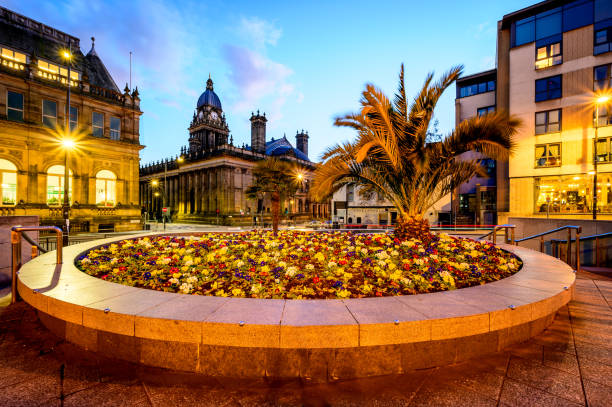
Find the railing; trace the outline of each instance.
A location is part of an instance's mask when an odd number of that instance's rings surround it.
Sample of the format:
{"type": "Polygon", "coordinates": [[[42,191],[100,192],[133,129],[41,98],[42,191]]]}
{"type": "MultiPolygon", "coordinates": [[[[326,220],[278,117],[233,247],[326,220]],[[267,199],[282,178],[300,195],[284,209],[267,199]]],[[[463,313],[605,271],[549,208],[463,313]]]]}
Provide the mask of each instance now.
{"type": "Polygon", "coordinates": [[[567,230],[568,235],[567,240],[551,239],[551,244],[556,241],[556,257],[561,258],[558,248],[559,248],[559,243],[566,243],[566,253],[564,261],[571,266],[572,258],[571,254],[572,248],[572,230],[575,230],[576,234],[575,240],[576,244],[575,246],[576,256],[576,270],[580,272],[580,235],[583,229],[579,226],[567,225],[541,233],[516,240],[517,244],[521,242],[537,238],[540,238],[540,251],[544,253],[544,236],[545,236],[567,230]]]}
{"type": "Polygon", "coordinates": [[[514,228],[515,230],[515,225],[504,224],[506,225],[500,225],[494,226],[492,230],[486,234],[479,237],[480,240],[485,239],[490,236],[492,237],[492,243],[496,245],[497,231],[504,229],[504,243],[509,243],[515,246],[515,235],[514,228]],[[510,230],[511,234],[510,241],[508,238],[510,230]]]}
{"type": "MultiPolygon", "coordinates": [[[[17,273],[21,266],[22,257],[21,250],[21,238],[26,235],[22,235],[23,232],[34,231],[40,231],[53,230],[56,234],[56,249],[57,247],[56,256],[56,264],[62,264],[62,231],[60,228],[53,226],[45,226],[31,227],[13,226],[11,230],[12,260],[12,287],[11,285],[12,295],[11,302],[12,304],[16,303],[18,299],[17,282],[17,273]]],[[[33,250],[33,257],[36,257],[37,252],[33,250]]]]}
{"type": "MultiPolygon", "coordinates": [[[[612,232],[608,232],[606,233],[598,234],[589,236],[581,237],[577,233],[577,239],[571,239],[570,237],[571,242],[577,241],[576,250],[579,251],[581,246],[587,241],[595,241],[594,249],[595,255],[595,267],[600,267],[600,239],[608,238],[612,238],[612,232]]],[[[557,253],[558,258],[559,245],[566,243],[566,240],[556,239],[551,239],[551,250],[557,253]]]]}

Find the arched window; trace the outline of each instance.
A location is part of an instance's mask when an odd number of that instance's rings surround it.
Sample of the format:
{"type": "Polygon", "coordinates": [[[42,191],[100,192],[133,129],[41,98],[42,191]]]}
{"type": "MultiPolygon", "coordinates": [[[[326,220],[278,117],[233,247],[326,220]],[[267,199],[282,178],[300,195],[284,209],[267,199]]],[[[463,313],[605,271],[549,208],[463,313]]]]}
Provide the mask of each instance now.
{"type": "Polygon", "coordinates": [[[108,170],[100,170],[96,175],[96,205],[108,207],[112,207],[116,205],[116,181],[117,177],[114,173],[108,170]]]}
{"type": "Polygon", "coordinates": [[[17,168],[13,163],[7,160],[0,159],[0,174],[1,198],[0,206],[11,206],[16,204],[17,200],[17,168]]]}
{"type": "MultiPolygon", "coordinates": [[[[64,166],[60,165],[54,165],[49,168],[47,172],[47,204],[51,206],[63,205],[64,193],[64,175],[65,173],[64,166]]],[[[72,202],[72,178],[73,172],[69,169],[69,191],[68,193],[69,201],[72,202]]]]}

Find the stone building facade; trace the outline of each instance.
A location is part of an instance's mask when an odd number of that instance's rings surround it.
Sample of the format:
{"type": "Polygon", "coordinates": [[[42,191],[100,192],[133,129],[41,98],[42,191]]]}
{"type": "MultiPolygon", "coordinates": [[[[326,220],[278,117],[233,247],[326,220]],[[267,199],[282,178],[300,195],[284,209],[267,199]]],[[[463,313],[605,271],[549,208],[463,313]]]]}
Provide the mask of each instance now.
{"type": "Polygon", "coordinates": [[[140,101],[137,90],[130,91],[127,87],[121,92],[94,49],[93,38],[91,49],[85,56],[81,51],[79,39],[36,21],[0,7],[0,166],[1,188],[0,216],[38,216],[41,224],[62,225],[61,204],[63,200],[64,164],[66,151],[61,142],[66,137],[67,85],[71,88],[69,136],[77,144],[68,154],[70,197],[70,218],[72,231],[131,230],[140,228],[140,210],[138,203],[139,133],[140,101]]]}
{"type": "Polygon", "coordinates": [[[295,196],[286,197],[281,204],[282,220],[301,222],[311,219],[328,219],[330,205],[311,202],[308,197],[309,185],[315,165],[308,157],[308,134],[302,130],[296,133],[296,149],[285,137],[267,140],[266,131],[267,117],[258,112],[251,115],[251,145],[239,147],[234,145],[220,100],[213,88],[213,81],[209,78],[206,84],[206,89],[199,98],[189,129],[188,147],[181,148],[180,155],[143,166],[140,170],[140,202],[151,218],[161,219],[163,207],[167,208],[165,214],[174,221],[183,222],[253,225],[256,217],[258,223],[271,220],[271,204],[267,196],[254,200],[247,199],[246,191],[253,181],[252,169],[258,161],[273,156],[293,163],[302,175],[302,186],[295,196]]]}

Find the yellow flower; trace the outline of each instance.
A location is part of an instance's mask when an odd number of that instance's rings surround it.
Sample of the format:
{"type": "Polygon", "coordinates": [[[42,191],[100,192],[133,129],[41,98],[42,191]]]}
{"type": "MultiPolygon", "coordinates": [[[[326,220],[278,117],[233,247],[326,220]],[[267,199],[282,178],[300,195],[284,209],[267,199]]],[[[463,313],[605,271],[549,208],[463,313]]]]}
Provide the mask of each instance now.
{"type": "Polygon", "coordinates": [[[345,289],[343,289],[337,292],[337,296],[341,298],[346,298],[350,296],[351,292],[345,289]]]}

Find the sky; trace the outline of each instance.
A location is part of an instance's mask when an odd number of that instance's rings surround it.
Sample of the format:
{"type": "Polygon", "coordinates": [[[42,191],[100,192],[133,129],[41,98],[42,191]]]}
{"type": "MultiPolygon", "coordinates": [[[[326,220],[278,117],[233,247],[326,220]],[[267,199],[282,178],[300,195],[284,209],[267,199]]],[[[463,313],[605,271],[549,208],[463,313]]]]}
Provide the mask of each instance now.
{"type": "MultiPolygon", "coordinates": [[[[250,144],[250,115],[254,111],[266,112],[268,138],[280,138],[285,134],[294,146],[296,131],[303,129],[309,132],[309,157],[315,162],[330,145],[356,138],[353,130],[333,126],[334,117],[358,110],[360,95],[367,83],[373,83],[391,98],[396,91],[400,66],[404,62],[407,94],[415,95],[429,71],[439,75],[455,65],[462,64],[465,76],[495,67],[497,21],[507,14],[533,4],[534,0],[480,1],[473,0],[385,1],[256,1],[72,0],[0,0],[2,6],[80,38],[82,52],[87,53],[91,47],[90,37],[96,37],[95,48],[121,90],[130,81],[129,53],[132,52],[132,86],[138,86],[141,99],[140,143],[146,146],[141,152],[141,165],[178,154],[181,146],[188,144],[188,129],[199,95],[204,91],[209,73],[214,81],[214,89],[221,101],[235,145],[250,144]]],[[[453,130],[455,86],[448,89],[438,104],[435,115],[439,122],[439,131],[445,134],[453,130]]]]}

